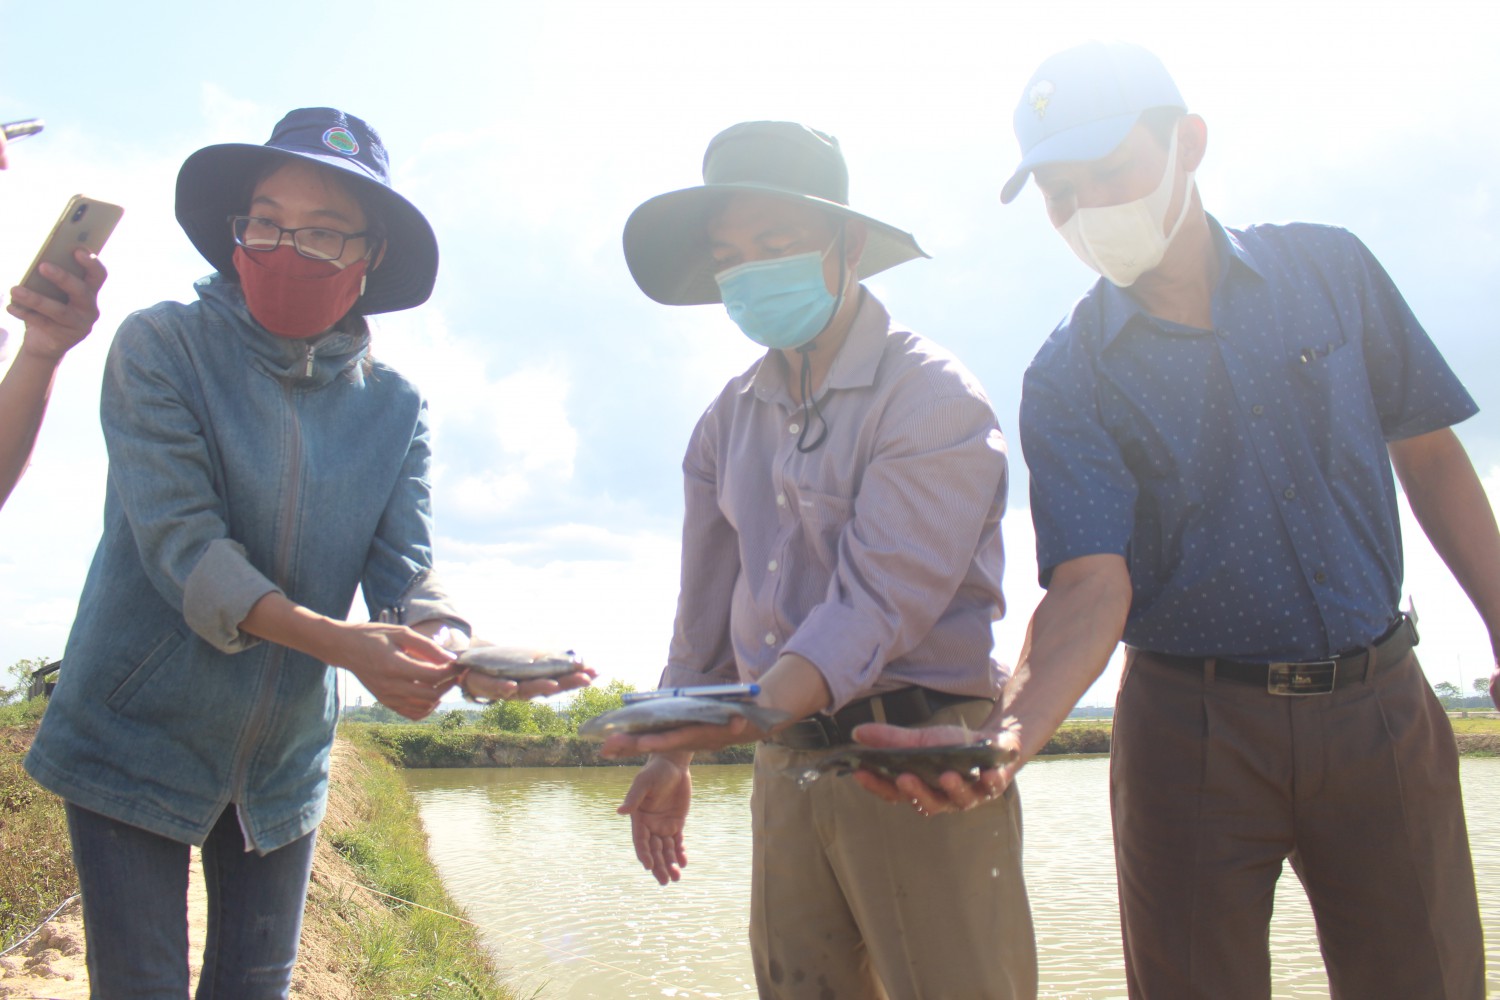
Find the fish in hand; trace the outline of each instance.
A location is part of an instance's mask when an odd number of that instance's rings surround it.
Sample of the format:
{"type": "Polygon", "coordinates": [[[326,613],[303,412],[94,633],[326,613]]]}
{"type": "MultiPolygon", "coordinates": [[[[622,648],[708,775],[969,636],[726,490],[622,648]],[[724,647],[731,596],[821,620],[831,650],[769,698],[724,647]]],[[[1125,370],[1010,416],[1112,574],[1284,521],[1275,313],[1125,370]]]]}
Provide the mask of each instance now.
{"type": "Polygon", "coordinates": [[[579,672],[584,666],[573,651],[549,652],[525,648],[477,645],[464,650],[458,656],[454,664],[464,669],[460,685],[466,699],[484,705],[501,697],[496,686],[498,682],[522,683],[535,680],[558,679],[579,672]]]}
{"type": "Polygon", "coordinates": [[[914,775],[931,787],[940,788],[939,777],[952,770],[971,783],[978,781],[983,771],[1003,766],[1016,759],[1018,753],[1012,748],[998,746],[990,739],[970,744],[899,748],[850,747],[830,754],[796,775],[799,786],[806,787],[826,774],[847,775],[857,770],[864,770],[893,783],[897,775],[907,773],[914,775]]]}
{"type": "Polygon", "coordinates": [[[685,696],[656,698],[631,704],[602,714],[584,722],[578,730],[581,737],[599,741],[617,733],[633,735],[662,732],[695,725],[727,725],[738,717],[747,719],[750,725],[745,735],[747,742],[762,737],[778,724],[788,718],[786,713],[762,707],[749,702],[685,696]]]}

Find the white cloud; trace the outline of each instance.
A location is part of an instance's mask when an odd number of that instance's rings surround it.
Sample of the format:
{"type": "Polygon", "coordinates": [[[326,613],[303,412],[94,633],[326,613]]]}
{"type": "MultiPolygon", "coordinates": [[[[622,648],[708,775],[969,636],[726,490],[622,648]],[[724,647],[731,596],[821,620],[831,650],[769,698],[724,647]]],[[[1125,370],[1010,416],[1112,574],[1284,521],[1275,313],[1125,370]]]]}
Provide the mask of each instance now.
{"type": "Polygon", "coordinates": [[[429,308],[374,318],[376,354],[416,383],[428,398],[434,442],[434,483],[441,509],[469,520],[491,520],[507,513],[528,499],[570,488],[580,436],[569,420],[568,405],[571,383],[565,361],[538,357],[497,377],[490,373],[482,340],[492,334],[489,330],[457,335],[439,308],[429,308]]]}
{"type": "Polygon", "coordinates": [[[478,634],[497,642],[574,649],[606,680],[620,678],[639,688],[654,688],[665,661],[675,608],[679,562],[679,541],[676,535],[617,532],[603,526],[572,523],[540,530],[515,543],[484,545],[440,538],[436,557],[445,582],[478,634]],[[547,548],[572,555],[546,556],[547,548]]]}

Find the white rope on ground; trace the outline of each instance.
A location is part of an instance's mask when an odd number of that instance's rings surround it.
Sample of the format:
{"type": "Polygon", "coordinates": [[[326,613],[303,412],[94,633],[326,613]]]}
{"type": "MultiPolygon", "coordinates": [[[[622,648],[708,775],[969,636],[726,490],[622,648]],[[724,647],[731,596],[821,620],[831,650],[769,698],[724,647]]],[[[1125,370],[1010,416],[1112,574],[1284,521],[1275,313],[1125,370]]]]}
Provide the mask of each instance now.
{"type": "Polygon", "coordinates": [[[755,990],[734,994],[710,994],[684,988],[662,980],[655,976],[649,976],[575,952],[519,935],[509,933],[493,926],[482,924],[467,918],[430,907],[377,890],[356,880],[346,879],[320,872],[316,872],[320,877],[358,887],[379,896],[449,918],[458,922],[514,940],[540,946],[562,956],[583,961],[643,981],[677,990],[681,995],[711,997],[754,996],[755,990]]]}
{"type": "Polygon", "coordinates": [[[14,944],[0,952],[0,957],[4,957],[22,946],[33,937],[49,922],[54,919],[60,911],[79,898],[79,894],[75,893],[64,901],[26,935],[14,944]]]}

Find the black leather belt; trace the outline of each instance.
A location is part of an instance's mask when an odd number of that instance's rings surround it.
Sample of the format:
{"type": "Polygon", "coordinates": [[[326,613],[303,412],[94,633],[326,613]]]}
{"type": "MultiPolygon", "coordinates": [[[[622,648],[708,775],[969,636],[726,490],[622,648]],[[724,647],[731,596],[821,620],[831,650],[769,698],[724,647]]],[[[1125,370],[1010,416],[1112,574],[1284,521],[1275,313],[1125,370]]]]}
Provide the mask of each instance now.
{"type": "Polygon", "coordinates": [[[1284,696],[1319,695],[1331,693],[1337,686],[1363,682],[1376,671],[1387,669],[1402,662],[1419,640],[1414,621],[1404,614],[1382,635],[1372,643],[1373,661],[1367,648],[1321,660],[1297,662],[1250,663],[1224,659],[1182,656],[1142,651],[1154,660],[1173,667],[1202,673],[1212,664],[1214,677],[1264,687],[1270,694],[1284,696]]]}
{"type": "Polygon", "coordinates": [[[821,749],[853,743],[852,732],[856,726],[870,722],[883,721],[895,725],[910,726],[924,723],[943,708],[966,702],[981,700],[969,695],[958,695],[912,686],[868,697],[851,703],[832,715],[819,713],[792,725],[775,736],[771,741],[792,749],[821,749]]]}

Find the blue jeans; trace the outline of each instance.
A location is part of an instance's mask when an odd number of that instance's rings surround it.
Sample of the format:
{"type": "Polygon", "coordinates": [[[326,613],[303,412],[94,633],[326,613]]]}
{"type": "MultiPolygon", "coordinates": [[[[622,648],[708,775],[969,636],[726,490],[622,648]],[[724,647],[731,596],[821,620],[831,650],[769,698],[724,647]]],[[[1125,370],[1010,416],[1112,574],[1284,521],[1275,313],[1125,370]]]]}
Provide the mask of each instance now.
{"type": "MultiPolygon", "coordinates": [[[[179,1000],[189,993],[187,922],[189,846],[69,804],[66,809],[74,861],[79,874],[85,922],[87,961],[93,1000],[179,1000]]],[[[316,833],[312,833],[264,856],[246,850],[234,805],[227,807],[203,844],[202,857],[208,901],[207,939],[196,1000],[286,1000],[295,961],[316,833]]]]}

